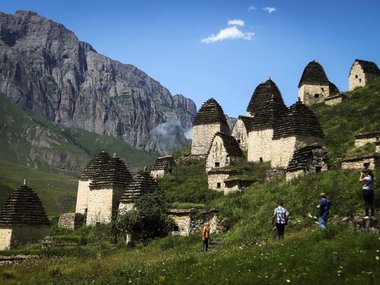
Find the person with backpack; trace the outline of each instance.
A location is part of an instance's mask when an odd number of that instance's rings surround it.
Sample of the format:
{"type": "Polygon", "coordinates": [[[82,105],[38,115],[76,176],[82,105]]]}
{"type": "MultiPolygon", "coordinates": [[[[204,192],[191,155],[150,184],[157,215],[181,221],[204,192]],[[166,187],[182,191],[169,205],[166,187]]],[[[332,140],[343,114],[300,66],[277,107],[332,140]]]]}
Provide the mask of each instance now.
{"type": "Polygon", "coordinates": [[[374,175],[371,169],[362,169],[361,172],[359,179],[359,182],[363,183],[362,189],[363,191],[363,195],[365,211],[365,217],[363,218],[369,218],[369,208],[371,211],[371,216],[374,217],[374,186],[373,188],[374,180],[374,175]]]}
{"type": "Polygon", "coordinates": [[[318,220],[319,224],[319,226],[321,229],[325,229],[327,225],[328,216],[331,203],[330,200],[327,199],[327,195],[325,193],[321,193],[320,195],[321,199],[319,202],[316,206],[319,210],[320,211],[318,220]]]}
{"type": "Polygon", "coordinates": [[[278,239],[284,239],[285,224],[286,225],[287,225],[289,216],[289,212],[283,206],[283,202],[279,200],[278,205],[274,210],[274,212],[272,218],[272,224],[276,223],[276,227],[277,231],[278,239]]]}

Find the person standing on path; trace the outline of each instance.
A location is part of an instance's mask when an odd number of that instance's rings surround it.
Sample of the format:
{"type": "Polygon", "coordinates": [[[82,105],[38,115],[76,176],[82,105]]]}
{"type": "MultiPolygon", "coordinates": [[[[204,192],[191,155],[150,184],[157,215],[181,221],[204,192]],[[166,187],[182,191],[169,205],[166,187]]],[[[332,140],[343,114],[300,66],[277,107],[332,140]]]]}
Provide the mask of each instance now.
{"type": "Polygon", "coordinates": [[[285,224],[286,226],[288,221],[289,216],[289,212],[283,206],[283,202],[279,201],[278,206],[274,209],[274,213],[272,217],[272,225],[275,221],[278,237],[278,239],[284,239],[285,224]]]}
{"type": "Polygon", "coordinates": [[[374,180],[374,175],[371,169],[362,169],[359,179],[360,180],[358,181],[363,183],[362,190],[363,188],[363,195],[365,211],[365,217],[363,218],[368,218],[369,212],[369,208],[371,211],[371,216],[374,217],[374,186],[373,188],[374,180]]]}
{"type": "Polygon", "coordinates": [[[320,210],[318,222],[319,222],[319,226],[321,229],[325,229],[327,225],[327,222],[329,213],[329,209],[331,204],[330,200],[328,200],[326,195],[325,193],[321,193],[320,195],[321,199],[316,207],[317,208],[320,210]]]}
{"type": "Polygon", "coordinates": [[[205,223],[203,226],[202,231],[203,249],[203,251],[206,252],[208,251],[208,247],[210,236],[210,228],[209,223],[205,223]]]}

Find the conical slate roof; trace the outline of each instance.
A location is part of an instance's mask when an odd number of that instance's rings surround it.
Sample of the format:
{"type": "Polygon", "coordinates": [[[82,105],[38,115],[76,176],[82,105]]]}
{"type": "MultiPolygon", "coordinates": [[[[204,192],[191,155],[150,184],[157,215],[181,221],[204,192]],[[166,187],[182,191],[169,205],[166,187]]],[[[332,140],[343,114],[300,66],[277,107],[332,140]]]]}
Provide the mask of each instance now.
{"type": "Polygon", "coordinates": [[[298,101],[292,105],[286,113],[282,120],[280,121],[278,126],[274,130],[273,139],[278,139],[283,137],[287,137],[296,135],[309,136],[323,138],[324,134],[322,130],[318,120],[314,113],[304,104],[300,101],[298,101]]]}
{"type": "Polygon", "coordinates": [[[120,197],[120,202],[125,203],[134,203],[135,200],[147,194],[152,193],[159,190],[159,186],[157,182],[151,177],[147,171],[145,171],[140,174],[138,174],[134,177],[132,182],[127,186],[125,191],[121,198],[120,197]]]}
{"type": "MultiPolygon", "coordinates": [[[[378,67],[374,62],[357,59],[356,59],[354,63],[354,65],[357,61],[362,68],[364,73],[368,73],[378,75],[380,75],[380,71],[378,67]]],[[[351,68],[352,70],[352,67],[351,68]]]]}
{"type": "MultiPolygon", "coordinates": [[[[222,139],[223,143],[224,146],[229,156],[236,157],[243,157],[243,153],[241,149],[240,148],[239,144],[233,136],[220,132],[219,132],[215,134],[214,139],[218,136],[219,137],[222,139]]],[[[211,143],[210,150],[212,146],[212,144],[211,143]]]]}
{"type": "Polygon", "coordinates": [[[0,215],[0,226],[37,226],[44,225],[48,226],[50,225],[49,221],[42,204],[38,196],[31,188],[26,185],[22,185],[15,191],[11,193],[7,201],[4,206],[0,215]]]}
{"type": "Polygon", "coordinates": [[[254,130],[258,130],[262,129],[271,128],[275,125],[277,120],[281,118],[282,114],[286,111],[286,107],[284,103],[280,92],[276,84],[270,79],[265,82],[258,85],[255,90],[248,105],[247,110],[250,114],[254,117],[252,127],[254,130]]]}
{"type": "Polygon", "coordinates": [[[311,165],[317,161],[321,162],[325,164],[328,164],[328,158],[326,150],[321,146],[319,145],[311,145],[295,150],[292,158],[288,165],[287,170],[288,171],[292,171],[303,170],[307,171],[311,166],[311,165]]]}
{"type": "Polygon", "coordinates": [[[152,168],[152,170],[165,170],[167,166],[174,165],[175,165],[175,162],[172,156],[166,156],[162,157],[158,157],[155,162],[155,163],[152,168]]]}
{"type": "Polygon", "coordinates": [[[307,66],[305,68],[301,77],[298,87],[301,87],[301,85],[306,84],[328,85],[329,85],[330,81],[329,81],[323,68],[319,63],[314,60],[310,62],[309,62],[307,66]]]}
{"type": "Polygon", "coordinates": [[[92,180],[94,178],[97,171],[103,169],[102,165],[106,165],[109,160],[111,159],[110,155],[106,152],[102,151],[103,152],[98,153],[94,158],[89,161],[83,170],[80,176],[81,181],[82,180],[87,180],[91,179],[92,180]]]}
{"type": "Polygon", "coordinates": [[[215,99],[212,98],[208,100],[202,105],[195,118],[194,125],[194,126],[201,125],[220,123],[220,124],[228,129],[229,129],[224,112],[222,108],[215,99]]]}
{"type": "Polygon", "coordinates": [[[104,152],[100,152],[95,158],[89,166],[85,168],[86,172],[92,180],[90,184],[90,189],[97,189],[117,185],[125,187],[132,181],[132,177],[127,167],[122,160],[115,156],[111,158],[108,153],[104,152]]]}
{"type": "Polygon", "coordinates": [[[252,128],[254,122],[254,118],[249,116],[241,116],[241,114],[238,118],[239,121],[240,119],[243,123],[248,133],[252,128]]]}

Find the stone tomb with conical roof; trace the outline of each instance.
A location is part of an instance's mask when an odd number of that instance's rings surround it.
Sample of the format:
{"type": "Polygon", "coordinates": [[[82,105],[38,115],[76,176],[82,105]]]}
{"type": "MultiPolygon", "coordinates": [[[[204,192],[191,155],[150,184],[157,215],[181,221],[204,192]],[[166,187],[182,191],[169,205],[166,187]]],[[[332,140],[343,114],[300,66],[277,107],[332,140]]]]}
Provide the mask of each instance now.
{"type": "Polygon", "coordinates": [[[172,173],[176,166],[173,158],[171,155],[167,155],[169,156],[158,157],[155,162],[150,172],[151,177],[155,178],[153,179],[158,179],[163,177],[167,174],[168,174],[172,173]]]}
{"type": "Polygon", "coordinates": [[[247,108],[247,112],[252,118],[251,128],[248,134],[248,151],[247,160],[251,162],[271,161],[272,157],[272,147],[273,133],[274,129],[279,123],[287,109],[284,103],[280,92],[276,84],[270,79],[258,85],[253,93],[252,97],[247,108]]]}
{"type": "Polygon", "coordinates": [[[350,70],[349,77],[349,91],[351,91],[359,87],[367,86],[369,82],[380,78],[380,71],[376,63],[369,61],[364,60],[356,59],[352,65],[350,70]]]}
{"type": "Polygon", "coordinates": [[[213,139],[207,156],[206,163],[206,172],[214,168],[220,168],[228,166],[232,164],[236,164],[244,159],[243,153],[238,143],[235,138],[230,135],[225,134],[220,132],[215,134],[213,139]]]}
{"type": "Polygon", "coordinates": [[[87,204],[87,212],[86,225],[92,226],[98,224],[106,224],[111,222],[113,216],[117,214],[118,207],[120,198],[124,192],[126,188],[132,181],[132,177],[125,163],[114,155],[112,158],[107,152],[101,152],[92,160],[88,164],[82,173],[79,181],[77,201],[77,212],[82,212],[87,204]]]}
{"type": "Polygon", "coordinates": [[[299,90],[299,98],[304,104],[309,105],[317,103],[323,103],[326,98],[332,95],[339,93],[338,88],[334,84],[329,81],[325,72],[321,64],[314,60],[313,60],[306,66],[303,72],[298,86],[299,90]]]}
{"type": "Polygon", "coordinates": [[[248,135],[250,130],[252,129],[253,117],[249,116],[239,116],[234,126],[232,131],[232,135],[236,140],[239,144],[240,148],[244,151],[248,151],[248,135]]]}
{"type": "Polygon", "coordinates": [[[2,210],[0,216],[0,250],[10,249],[19,244],[24,244],[30,242],[35,242],[42,239],[48,235],[50,223],[38,195],[29,187],[24,182],[24,185],[20,186],[17,190],[11,193],[2,210]]]}
{"type": "Polygon", "coordinates": [[[312,145],[323,145],[324,141],[324,134],[317,118],[313,112],[304,104],[300,100],[290,107],[274,130],[273,134],[273,138],[271,160],[271,166],[275,168],[278,167],[282,168],[287,167],[289,162],[292,158],[295,151],[301,148],[312,145]]]}
{"type": "Polygon", "coordinates": [[[192,141],[191,154],[195,156],[206,157],[212,140],[214,136],[217,132],[222,132],[230,135],[230,130],[226,120],[226,118],[222,108],[215,99],[211,98],[204,103],[201,107],[196,116],[193,126],[193,132],[192,141]]]}
{"type": "Polygon", "coordinates": [[[124,213],[133,209],[136,200],[147,194],[153,193],[159,190],[159,186],[156,180],[152,178],[148,172],[145,170],[140,174],[135,175],[132,182],[127,186],[120,200],[119,207],[119,213],[124,213]]]}

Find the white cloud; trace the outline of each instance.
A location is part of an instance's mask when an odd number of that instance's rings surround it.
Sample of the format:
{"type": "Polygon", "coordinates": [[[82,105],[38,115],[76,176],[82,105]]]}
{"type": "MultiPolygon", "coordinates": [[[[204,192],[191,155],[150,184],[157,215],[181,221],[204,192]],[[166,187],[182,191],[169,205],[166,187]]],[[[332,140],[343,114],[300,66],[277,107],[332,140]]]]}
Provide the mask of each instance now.
{"type": "Polygon", "coordinates": [[[216,35],[214,34],[201,40],[202,43],[212,43],[225,40],[239,39],[248,40],[252,40],[254,33],[252,32],[245,32],[239,29],[239,28],[244,26],[244,21],[239,19],[236,19],[232,20],[228,20],[228,27],[225,28],[220,30],[216,35]]]}
{"type": "Polygon", "coordinates": [[[245,24],[243,20],[239,19],[231,19],[233,20],[228,20],[228,26],[239,26],[243,27],[245,24]]]}
{"type": "Polygon", "coordinates": [[[263,10],[270,14],[278,10],[274,7],[266,7],[264,8],[263,9],[263,10]]]}
{"type": "Polygon", "coordinates": [[[257,7],[253,5],[251,5],[248,9],[248,11],[253,11],[257,10],[257,7]]]}

